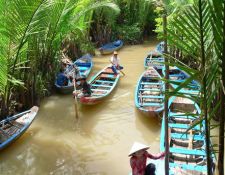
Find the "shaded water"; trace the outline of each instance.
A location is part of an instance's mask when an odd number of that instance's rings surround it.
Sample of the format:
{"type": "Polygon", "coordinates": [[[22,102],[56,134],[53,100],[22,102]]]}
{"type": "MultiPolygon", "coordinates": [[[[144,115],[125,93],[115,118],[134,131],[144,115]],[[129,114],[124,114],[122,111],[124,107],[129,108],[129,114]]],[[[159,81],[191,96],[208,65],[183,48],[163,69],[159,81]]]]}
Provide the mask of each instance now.
{"type": "MultiPolygon", "coordinates": [[[[138,141],[147,144],[151,144],[151,153],[157,153],[159,149],[160,120],[156,119],[148,118],[135,109],[134,100],[134,92],[137,81],[144,69],[143,63],[145,55],[156,46],[157,41],[152,40],[142,45],[130,46],[126,46],[118,52],[121,59],[121,64],[125,67],[124,72],[126,76],[121,78],[117,87],[111,95],[106,100],[99,104],[94,106],[79,106],[79,120],[75,123],[74,107],[72,95],[55,95],[45,99],[42,104],[37,118],[26,133],[18,140],[0,154],[0,174],[36,175],[42,174],[59,175],[63,174],[68,175],[126,175],[130,170],[128,153],[134,141],[138,141]]],[[[109,64],[109,56],[98,56],[94,57],[94,69],[91,74],[92,76],[109,64]]]]}

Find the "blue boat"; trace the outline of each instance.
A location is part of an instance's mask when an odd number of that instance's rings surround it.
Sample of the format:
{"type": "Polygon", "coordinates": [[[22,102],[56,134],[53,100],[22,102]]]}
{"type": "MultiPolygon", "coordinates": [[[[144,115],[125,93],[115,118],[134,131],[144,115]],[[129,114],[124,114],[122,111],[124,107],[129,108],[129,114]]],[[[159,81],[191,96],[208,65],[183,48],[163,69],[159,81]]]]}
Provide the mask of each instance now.
{"type": "Polygon", "coordinates": [[[38,111],[38,107],[34,106],[29,110],[15,115],[11,117],[9,117],[1,121],[0,122],[0,150],[4,149],[5,148],[21,136],[29,127],[35,118],[38,111]]]}
{"type": "MultiPolygon", "coordinates": [[[[205,131],[205,121],[203,121],[199,124],[190,129],[191,125],[197,121],[198,119],[202,118],[200,109],[198,105],[193,101],[187,98],[179,97],[171,97],[169,100],[169,111],[168,116],[169,124],[168,122],[169,142],[169,174],[172,175],[181,174],[185,174],[206,175],[207,173],[206,154],[205,131]]],[[[165,152],[165,137],[164,118],[163,118],[161,130],[160,143],[160,150],[165,152]]],[[[215,155],[212,155],[213,162],[215,163],[215,155]]],[[[213,166],[212,167],[212,171],[214,171],[213,166]]]]}
{"type": "Polygon", "coordinates": [[[90,97],[83,97],[79,98],[78,96],[78,101],[82,104],[89,105],[93,105],[99,103],[109,96],[114,89],[115,89],[118,84],[120,78],[120,74],[117,74],[115,75],[112,70],[111,66],[107,66],[95,75],[89,82],[89,83],[91,87],[92,93],[90,97]]]}
{"type": "Polygon", "coordinates": [[[164,53],[164,43],[166,42],[163,41],[161,42],[158,44],[157,43],[156,50],[156,51],[162,54],[164,53]]]}
{"type": "MultiPolygon", "coordinates": [[[[176,89],[180,84],[185,82],[189,77],[190,79],[190,75],[184,71],[180,69],[179,68],[174,66],[175,67],[170,67],[169,73],[170,81],[171,81],[170,85],[171,85],[173,89],[176,89]]],[[[179,92],[185,94],[190,95],[190,94],[194,95],[198,95],[200,92],[200,85],[197,81],[193,80],[192,80],[188,85],[183,88],[179,90],[179,92]]],[[[164,70],[163,73],[165,73],[164,70]]]]}
{"type": "Polygon", "coordinates": [[[135,92],[135,104],[138,109],[149,116],[155,116],[164,110],[164,96],[165,86],[163,81],[159,79],[162,77],[160,75],[153,67],[149,67],[140,77],[137,84],[135,92]]]}
{"type": "Polygon", "coordinates": [[[122,48],[123,44],[124,44],[122,40],[118,40],[116,41],[115,41],[111,43],[109,43],[99,48],[99,50],[102,55],[111,54],[115,51],[120,50],[118,49],[122,48]]]}
{"type": "MultiPolygon", "coordinates": [[[[65,70],[65,74],[67,75],[73,73],[73,65],[75,65],[77,66],[79,70],[79,74],[82,76],[83,75],[87,77],[90,73],[92,69],[93,65],[92,56],[90,54],[86,54],[77,60],[70,66],[65,70]]],[[[57,81],[55,81],[55,85],[56,89],[59,93],[66,94],[72,93],[74,88],[73,83],[70,79],[67,86],[61,86],[57,84],[57,81]]]]}
{"type": "Polygon", "coordinates": [[[164,58],[162,54],[158,52],[154,51],[151,51],[144,60],[144,66],[146,70],[148,67],[152,66],[157,69],[163,69],[161,68],[165,67],[164,62],[164,58]]]}

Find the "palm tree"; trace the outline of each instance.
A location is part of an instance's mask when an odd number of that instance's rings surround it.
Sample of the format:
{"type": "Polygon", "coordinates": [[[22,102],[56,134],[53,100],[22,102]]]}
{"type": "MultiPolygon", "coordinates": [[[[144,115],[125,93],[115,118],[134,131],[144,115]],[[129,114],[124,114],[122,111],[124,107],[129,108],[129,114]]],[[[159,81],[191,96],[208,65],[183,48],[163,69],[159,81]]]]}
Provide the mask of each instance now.
{"type": "MultiPolygon", "coordinates": [[[[198,70],[194,69],[175,63],[180,68],[190,73],[191,77],[179,86],[171,95],[183,95],[178,93],[180,89],[188,85],[192,80],[197,79],[201,85],[201,92],[199,97],[191,96],[190,98],[200,104],[202,111],[202,117],[194,125],[198,124],[204,120],[206,124],[206,146],[208,170],[208,174],[212,174],[210,169],[212,164],[211,153],[212,149],[210,143],[210,120],[220,108],[222,109],[220,119],[220,131],[219,164],[220,174],[223,174],[224,146],[224,93],[220,93],[224,89],[225,81],[224,71],[223,67],[225,66],[224,61],[225,52],[224,41],[224,1],[212,1],[196,0],[193,5],[187,6],[175,15],[169,17],[168,33],[168,37],[167,37],[170,47],[175,47],[181,50],[184,55],[191,55],[191,59],[198,63],[198,70]],[[218,94],[221,96],[221,101],[219,101],[212,107],[213,100],[217,98],[218,94]]],[[[174,58],[173,57],[171,61],[175,62],[180,61],[174,58]]]]}
{"type": "Polygon", "coordinates": [[[108,1],[78,0],[39,0],[35,1],[25,0],[17,0],[13,1],[4,1],[0,6],[0,18],[2,22],[0,25],[0,36],[1,40],[0,55],[0,61],[2,66],[0,69],[0,82],[1,108],[0,115],[4,116],[8,114],[11,100],[17,100],[18,102],[19,95],[28,98],[28,99],[23,100],[28,103],[35,103],[34,99],[39,95],[44,94],[51,84],[53,79],[58,62],[58,57],[62,40],[69,34],[73,32],[78,39],[84,37],[81,33],[85,32],[90,24],[91,20],[92,11],[98,8],[107,8],[118,12],[119,8],[115,4],[108,1]]]}

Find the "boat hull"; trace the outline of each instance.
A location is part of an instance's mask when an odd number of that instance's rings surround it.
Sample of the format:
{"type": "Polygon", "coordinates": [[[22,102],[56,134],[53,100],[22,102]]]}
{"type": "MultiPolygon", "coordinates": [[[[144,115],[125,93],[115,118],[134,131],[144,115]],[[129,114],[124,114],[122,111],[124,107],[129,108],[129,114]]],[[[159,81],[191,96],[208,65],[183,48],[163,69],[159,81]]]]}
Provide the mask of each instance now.
{"type": "Polygon", "coordinates": [[[114,75],[113,70],[112,72],[111,66],[107,66],[95,75],[89,82],[89,83],[91,87],[92,93],[90,97],[78,97],[79,102],[82,104],[87,105],[94,105],[99,103],[106,99],[116,87],[119,81],[120,75],[121,74],[114,75]]]}
{"type": "MultiPolygon", "coordinates": [[[[83,66],[81,65],[83,64],[77,63],[85,57],[90,57],[90,60],[92,57],[88,54],[86,55],[85,55],[79,59],[74,62],[74,64],[78,64],[76,65],[81,69],[80,73],[81,75],[85,75],[87,78],[90,73],[92,69],[93,65],[93,63],[92,59],[90,63],[89,63],[90,65],[86,71],[85,70],[85,74],[82,69],[83,68],[81,67],[86,67],[84,66],[86,64],[84,63],[83,63],[84,65],[83,66]]],[[[59,86],[55,80],[55,87],[57,92],[61,94],[71,94],[73,92],[74,88],[73,84],[69,83],[71,84],[67,86],[59,86]]]]}
{"type": "Polygon", "coordinates": [[[153,67],[149,67],[149,70],[145,71],[140,77],[137,84],[135,92],[135,105],[137,109],[147,116],[151,117],[155,117],[159,115],[164,109],[164,106],[163,101],[164,97],[163,93],[165,88],[164,82],[160,81],[161,76],[159,74],[153,67]]]}
{"type": "Polygon", "coordinates": [[[4,149],[14,142],[21,136],[22,136],[32,123],[35,118],[38,111],[38,107],[35,106],[29,110],[19,114],[13,116],[3,120],[0,122],[1,124],[1,133],[0,135],[1,137],[0,142],[1,140],[0,146],[0,150],[2,150],[4,149]],[[9,126],[7,125],[11,126],[11,128],[8,128],[4,130],[4,127],[9,126]],[[16,133],[15,130],[13,127],[17,128],[16,133]],[[13,128],[15,133],[14,132],[12,135],[12,132],[13,128]],[[4,138],[9,137],[6,139],[4,138]],[[8,135],[6,134],[9,133],[8,135]],[[13,122],[15,123],[12,123],[13,122]]]}
{"type": "MultiPolygon", "coordinates": [[[[207,166],[206,159],[207,157],[205,141],[205,121],[203,121],[199,124],[194,126],[195,127],[190,128],[192,124],[197,120],[202,117],[201,115],[201,111],[198,105],[187,97],[171,97],[169,100],[168,126],[169,142],[169,160],[170,175],[179,174],[186,174],[207,175],[207,166]]],[[[165,151],[165,127],[164,129],[165,122],[163,117],[162,124],[160,140],[160,151],[165,151]]],[[[213,153],[211,159],[215,162],[215,157],[213,153]]],[[[213,168],[212,166],[212,171],[214,171],[213,168]]]]}
{"type": "Polygon", "coordinates": [[[120,45],[118,46],[113,47],[113,44],[114,42],[107,44],[104,46],[100,48],[99,49],[99,50],[102,55],[106,55],[111,54],[115,51],[116,51],[122,48],[123,46],[123,42],[121,40],[117,40],[120,41],[120,45]],[[107,47],[108,46],[110,47],[107,47]]]}

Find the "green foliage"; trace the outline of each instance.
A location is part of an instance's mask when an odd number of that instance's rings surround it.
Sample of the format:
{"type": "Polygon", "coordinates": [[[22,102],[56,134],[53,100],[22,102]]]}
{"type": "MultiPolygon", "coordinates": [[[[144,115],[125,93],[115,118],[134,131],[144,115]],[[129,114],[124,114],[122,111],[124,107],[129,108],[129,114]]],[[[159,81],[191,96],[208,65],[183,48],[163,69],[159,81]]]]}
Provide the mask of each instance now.
{"type": "MultiPolygon", "coordinates": [[[[188,80],[180,85],[171,95],[180,95],[179,90],[186,87],[191,80],[197,79],[201,85],[201,93],[195,97],[188,95],[197,103],[201,105],[202,115],[198,123],[195,123],[192,127],[200,122],[204,119],[206,126],[206,147],[208,155],[207,163],[210,164],[210,142],[209,138],[210,134],[209,130],[211,129],[210,125],[210,121],[216,114],[220,113],[220,121],[224,121],[224,114],[222,111],[225,106],[221,99],[224,99],[224,93],[220,93],[225,86],[225,73],[224,69],[225,63],[225,55],[224,18],[225,14],[224,5],[224,1],[210,0],[206,1],[202,0],[197,0],[191,5],[187,6],[175,14],[169,15],[168,26],[168,34],[169,48],[174,47],[178,49],[183,53],[187,55],[191,55],[191,59],[198,63],[199,69],[196,70],[188,68],[187,72],[195,72],[188,80]]],[[[224,122],[220,122],[220,152],[224,152],[224,122]]],[[[223,154],[220,159],[220,170],[222,170],[220,174],[223,174],[223,161],[221,162],[224,159],[223,154]]],[[[177,59],[171,59],[172,62],[177,59]]],[[[208,175],[210,170],[208,168],[208,175]]]]}
{"type": "MultiPolygon", "coordinates": [[[[12,95],[15,99],[22,87],[28,94],[35,94],[28,98],[32,98],[36,97],[35,93],[43,96],[46,92],[53,84],[57,65],[59,62],[58,57],[62,40],[72,33],[76,40],[89,41],[83,39],[88,34],[92,17],[93,11],[99,8],[103,8],[112,9],[118,13],[119,9],[115,4],[108,1],[78,0],[38,0],[34,1],[28,0],[17,0],[13,1],[5,1],[0,3],[0,20],[5,22],[0,23],[0,65],[0,102],[3,107],[0,112],[0,115],[6,115],[12,95]],[[36,93],[32,91],[36,89],[36,93]]],[[[91,48],[90,44],[81,43],[84,52],[91,48]]],[[[28,105],[34,105],[28,103],[36,99],[27,99],[28,105]]]]}
{"type": "Polygon", "coordinates": [[[124,42],[132,44],[139,43],[142,37],[141,28],[137,25],[139,24],[135,24],[131,25],[124,25],[118,26],[112,31],[114,32],[113,35],[114,38],[112,39],[114,40],[118,38],[122,39],[124,42]]]}

